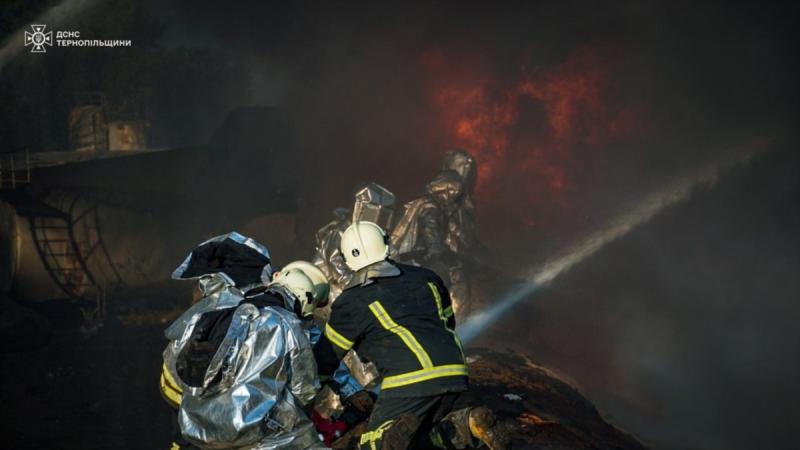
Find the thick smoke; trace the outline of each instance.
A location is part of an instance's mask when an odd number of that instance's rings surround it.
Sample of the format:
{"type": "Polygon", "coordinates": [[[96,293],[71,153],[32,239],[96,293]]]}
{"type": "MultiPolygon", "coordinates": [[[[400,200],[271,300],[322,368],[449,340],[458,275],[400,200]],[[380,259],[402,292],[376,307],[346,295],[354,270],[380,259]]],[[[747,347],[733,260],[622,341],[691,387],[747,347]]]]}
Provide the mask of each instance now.
{"type": "MultiPolygon", "coordinates": [[[[160,52],[179,51],[169,89],[154,97],[153,132],[163,146],[195,143],[231,108],[240,104],[278,106],[293,117],[296,149],[314,155],[302,195],[296,257],[308,257],[313,231],[327,221],[334,206],[348,206],[354,185],[375,179],[406,201],[419,194],[449,148],[462,146],[477,156],[481,178],[476,195],[480,236],[493,253],[498,285],[521,276],[520,268],[535,267],[684,173],[730,157],[730,150],[768,145],[768,151],[752,164],[605,248],[542,291],[500,329],[480,344],[519,348],[578,383],[619,424],[661,449],[713,449],[790,448],[797,417],[787,399],[796,397],[798,293],[798,171],[795,136],[787,131],[797,121],[797,7],[789,3],[627,1],[604,4],[589,1],[406,3],[232,2],[169,0],[140,5],[161,22],[147,43],[160,52]],[[200,51],[225,56],[214,67],[193,64],[200,51]],[[225,73],[204,84],[186,81],[215,68],[225,73]]],[[[114,10],[97,7],[94,20],[125,21],[114,10]]],[[[31,105],[20,128],[42,114],[31,105]]],[[[82,76],[89,81],[103,73],[88,69],[82,76]]]]}
{"type": "Polygon", "coordinates": [[[468,345],[479,336],[504,319],[521,302],[586,260],[607,246],[645,225],[666,209],[687,200],[695,189],[713,184],[735,164],[746,164],[760,149],[752,149],[734,155],[732,159],[720,162],[685,175],[663,187],[659,191],[643,197],[624,214],[568,247],[539,267],[529,269],[525,281],[505,295],[497,298],[492,304],[470,316],[465,324],[461,325],[459,334],[464,344],[468,345]]]}
{"type": "Polygon", "coordinates": [[[342,7],[304,3],[278,6],[255,3],[231,7],[223,12],[178,2],[165,9],[170,17],[164,45],[213,45],[249,62],[253,104],[271,103],[288,109],[298,123],[299,145],[319,153],[324,170],[318,181],[326,190],[307,194],[317,216],[308,220],[310,228],[326,219],[329,210],[346,202],[355,184],[376,178],[406,201],[419,193],[447,148],[463,147],[475,154],[480,164],[478,194],[481,230],[489,245],[523,258],[542,257],[606,219],[610,210],[656,188],[688,165],[706,163],[719,156],[715,152],[770,127],[769,133],[785,125],[785,89],[797,90],[779,72],[762,73],[757,67],[784,66],[797,60],[785,43],[771,35],[772,29],[789,26],[782,9],[706,4],[702,6],[633,2],[600,6],[580,2],[501,5],[460,4],[378,6],[366,3],[342,7]],[[520,245],[517,234],[536,236],[520,245]]]}
{"type": "MultiPolygon", "coordinates": [[[[408,201],[434,173],[444,150],[461,145],[477,155],[481,168],[477,199],[481,235],[507,274],[536,265],[685,172],[728,157],[730,150],[785,134],[797,92],[786,75],[797,65],[792,45],[771,34],[791,24],[783,8],[745,5],[634,2],[600,6],[590,2],[487,5],[461,4],[332,7],[299,3],[279,8],[253,5],[231,10],[219,19],[186,13],[223,47],[261,64],[253,79],[258,92],[284,91],[267,99],[291,110],[299,125],[298,142],[317,153],[324,171],[313,181],[326,189],[308,192],[308,236],[336,205],[347,205],[352,187],[363,180],[377,180],[408,201]],[[255,41],[250,30],[260,24],[265,37],[255,41]]],[[[577,273],[560,280],[515,316],[522,318],[520,325],[510,321],[482,344],[520,348],[579,383],[615,420],[658,448],[716,449],[749,448],[768,441],[771,448],[790,448],[785,431],[795,419],[770,410],[766,405],[786,406],[758,395],[761,381],[772,387],[765,396],[775,398],[778,385],[791,391],[796,367],[783,368],[777,358],[756,356],[765,341],[788,351],[798,342],[790,327],[774,325],[774,315],[753,314],[755,298],[771,291],[723,261],[742,255],[772,264],[785,257],[794,268],[798,256],[777,256],[767,248],[742,247],[744,241],[761,239],[730,223],[750,212],[720,209],[704,223],[702,207],[692,202],[579,265],[577,273]],[[707,249],[704,236],[714,234],[736,240],[735,253],[707,249]],[[737,422],[746,420],[748,432],[735,432],[737,422]]],[[[784,301],[798,286],[779,276],[777,292],[764,308],[796,308],[784,301]]],[[[741,186],[706,190],[707,204],[741,190],[741,186]]],[[[760,211],[762,223],[786,222],[785,210],[760,211]]],[[[796,232],[774,237],[796,248],[796,232]]],[[[797,185],[770,187],[796,195],[797,185]]]]}

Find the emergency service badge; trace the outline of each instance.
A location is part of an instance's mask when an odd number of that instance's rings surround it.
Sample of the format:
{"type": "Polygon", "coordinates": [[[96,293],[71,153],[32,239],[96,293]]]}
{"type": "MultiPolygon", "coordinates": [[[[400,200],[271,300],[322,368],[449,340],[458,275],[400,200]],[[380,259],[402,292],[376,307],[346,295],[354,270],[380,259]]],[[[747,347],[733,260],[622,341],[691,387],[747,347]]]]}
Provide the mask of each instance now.
{"type": "Polygon", "coordinates": [[[26,31],[24,34],[24,46],[32,46],[31,53],[45,53],[46,51],[45,45],[49,46],[53,45],[52,31],[45,32],[46,25],[31,25],[32,33],[26,31]]]}

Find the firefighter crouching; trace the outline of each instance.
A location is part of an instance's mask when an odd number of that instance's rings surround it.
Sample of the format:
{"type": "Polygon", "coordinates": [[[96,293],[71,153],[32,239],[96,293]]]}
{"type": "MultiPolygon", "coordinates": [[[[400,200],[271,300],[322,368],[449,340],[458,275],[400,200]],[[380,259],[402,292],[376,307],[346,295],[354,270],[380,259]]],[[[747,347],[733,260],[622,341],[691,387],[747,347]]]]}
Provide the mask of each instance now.
{"type": "Polygon", "coordinates": [[[457,396],[468,389],[468,371],[460,341],[455,332],[455,320],[449,294],[440,277],[428,269],[395,263],[387,259],[389,250],[386,233],[376,224],[369,222],[354,222],[341,236],[341,252],[354,275],[334,304],[323,337],[314,348],[321,376],[329,375],[335,370],[344,354],[354,348],[362,358],[375,364],[383,378],[380,392],[365,433],[361,436],[360,449],[377,449],[476,448],[483,443],[493,450],[510,448],[508,436],[498,425],[496,418],[488,408],[481,407],[452,411],[457,396]]]}
{"type": "Polygon", "coordinates": [[[260,450],[279,449],[325,449],[306,412],[319,388],[316,364],[303,319],[312,314],[319,298],[318,291],[328,289],[315,282],[298,268],[284,269],[277,279],[270,281],[272,273],[268,252],[265,247],[235,232],[202,243],[172,275],[179,279],[198,279],[203,291],[202,298],[171,325],[166,334],[170,342],[165,351],[161,385],[165,398],[177,408],[181,438],[173,443],[172,449],[183,448],[260,450]]]}

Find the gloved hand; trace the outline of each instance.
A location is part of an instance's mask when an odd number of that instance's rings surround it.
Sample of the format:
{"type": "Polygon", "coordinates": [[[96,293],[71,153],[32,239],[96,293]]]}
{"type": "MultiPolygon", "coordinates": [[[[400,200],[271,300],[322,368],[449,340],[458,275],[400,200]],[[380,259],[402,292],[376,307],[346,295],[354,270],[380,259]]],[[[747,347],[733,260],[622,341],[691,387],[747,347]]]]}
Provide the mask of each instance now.
{"type": "Polygon", "coordinates": [[[345,400],[346,404],[356,409],[360,412],[368,416],[371,412],[374,406],[375,400],[372,393],[365,390],[361,390],[352,395],[345,400]]]}

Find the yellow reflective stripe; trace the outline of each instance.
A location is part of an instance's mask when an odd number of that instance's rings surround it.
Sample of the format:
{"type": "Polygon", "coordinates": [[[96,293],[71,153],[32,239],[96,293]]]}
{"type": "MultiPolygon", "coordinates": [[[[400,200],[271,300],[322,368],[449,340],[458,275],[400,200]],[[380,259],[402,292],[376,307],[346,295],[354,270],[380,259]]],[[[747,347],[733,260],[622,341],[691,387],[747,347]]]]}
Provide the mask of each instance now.
{"type": "Polygon", "coordinates": [[[448,306],[444,311],[444,317],[449,319],[449,318],[453,316],[453,310],[452,306],[448,306]]]}
{"type": "Polygon", "coordinates": [[[182,388],[175,381],[171,373],[168,369],[165,362],[162,366],[162,375],[166,381],[172,389],[182,395],[182,388]]]}
{"type": "Polygon", "coordinates": [[[180,446],[177,443],[173,442],[169,450],[180,450],[180,446]]]}
{"type": "Polygon", "coordinates": [[[438,378],[454,376],[468,376],[468,369],[466,365],[462,364],[453,364],[449,365],[443,365],[392,376],[384,378],[381,388],[386,389],[396,388],[429,380],[438,378]]]}
{"type": "Polygon", "coordinates": [[[447,321],[453,314],[452,305],[443,310],[441,296],[437,286],[432,282],[428,282],[428,285],[434,297],[439,315],[440,318],[443,322],[444,327],[452,334],[457,345],[461,353],[463,360],[464,356],[463,346],[457,333],[452,329],[447,326],[447,321]]]}
{"type": "MultiPolygon", "coordinates": [[[[428,281],[428,286],[433,294],[433,299],[436,300],[436,310],[439,311],[439,318],[444,321],[445,319],[444,315],[444,311],[442,311],[442,297],[439,293],[439,288],[437,288],[435,284],[434,285],[432,281],[428,281]]],[[[448,308],[452,313],[453,309],[448,306],[448,308]]]]}
{"type": "Polygon", "coordinates": [[[325,326],[325,335],[331,342],[335,344],[339,347],[346,351],[351,349],[353,347],[354,343],[346,338],[331,327],[329,323],[325,326]]]}
{"type": "Polygon", "coordinates": [[[371,449],[376,449],[376,444],[382,437],[385,431],[393,424],[395,420],[389,420],[380,425],[379,427],[372,431],[366,432],[362,434],[358,445],[370,444],[371,449]]]}
{"type": "Polygon", "coordinates": [[[166,381],[163,373],[160,378],[160,383],[161,391],[168,400],[173,403],[173,406],[178,407],[180,406],[182,398],[181,394],[173,389],[166,381]]]}
{"type": "Polygon", "coordinates": [[[384,328],[389,331],[399,336],[410,350],[414,353],[423,368],[432,368],[433,364],[428,354],[413,335],[408,329],[396,323],[389,315],[378,299],[370,304],[369,308],[384,328]]]}

